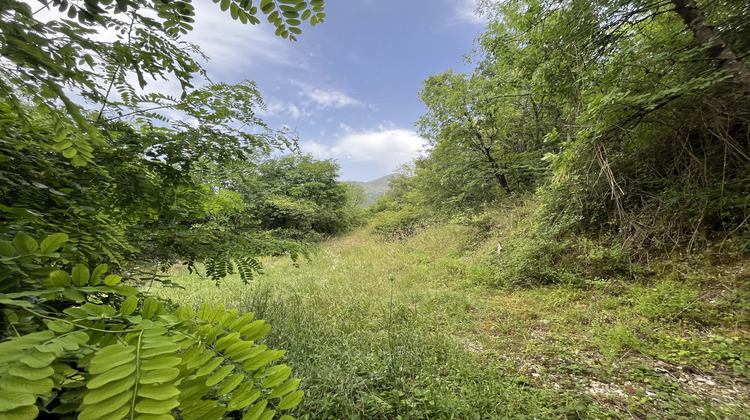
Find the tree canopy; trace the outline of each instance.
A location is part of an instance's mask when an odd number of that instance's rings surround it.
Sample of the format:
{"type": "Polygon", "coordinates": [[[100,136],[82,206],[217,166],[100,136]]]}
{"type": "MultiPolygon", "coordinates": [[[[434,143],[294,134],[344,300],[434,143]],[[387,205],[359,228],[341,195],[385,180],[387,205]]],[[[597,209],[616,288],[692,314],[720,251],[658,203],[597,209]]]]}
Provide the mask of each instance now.
{"type": "MultiPolygon", "coordinates": [[[[109,0],[49,0],[27,1],[10,0],[0,3],[0,324],[0,417],[24,419],[44,417],[109,418],[280,418],[303,399],[298,379],[290,379],[291,368],[277,362],[285,353],[259,343],[271,327],[249,314],[210,305],[177,308],[138,290],[145,281],[172,284],[161,272],[178,262],[217,281],[235,272],[246,284],[262,271],[261,255],[285,255],[295,259],[308,253],[311,241],[349,228],[357,218],[334,163],[300,156],[269,159],[272,151],[297,149],[289,133],[270,129],[255,113],[264,105],[254,82],[211,83],[200,64],[200,49],[181,41],[196,17],[191,1],[109,0]],[[153,81],[176,80],[182,91],[178,98],[150,91],[153,81]],[[164,110],[180,112],[186,119],[167,120],[164,110]],[[284,213],[289,222],[277,222],[284,213]]],[[[264,16],[276,29],[276,35],[294,40],[304,20],[314,26],[325,18],[323,1],[281,0],[224,0],[214,2],[235,20],[255,24],[264,16]]]]}
{"type": "Polygon", "coordinates": [[[750,251],[748,223],[750,186],[750,102],[748,94],[749,8],[732,1],[709,2],[689,0],[657,1],[641,0],[556,2],[543,0],[527,0],[510,2],[480,1],[480,9],[489,19],[487,29],[478,37],[476,49],[470,58],[475,70],[465,74],[447,70],[424,80],[420,97],[428,109],[417,124],[432,146],[428,157],[417,160],[409,194],[392,195],[415,205],[453,214],[472,211],[515,195],[534,193],[545,203],[538,216],[546,220],[546,229],[559,237],[562,232],[617,235],[627,249],[636,252],[706,249],[718,239],[738,252],[750,251]]]}

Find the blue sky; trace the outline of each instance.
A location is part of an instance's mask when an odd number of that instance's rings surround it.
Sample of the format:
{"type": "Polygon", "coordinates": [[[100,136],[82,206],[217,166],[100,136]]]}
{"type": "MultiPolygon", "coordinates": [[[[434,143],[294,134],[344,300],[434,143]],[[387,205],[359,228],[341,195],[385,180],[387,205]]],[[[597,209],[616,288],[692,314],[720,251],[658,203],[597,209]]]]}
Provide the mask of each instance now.
{"type": "Polygon", "coordinates": [[[473,14],[476,0],[330,0],[326,2],[327,21],[314,27],[304,26],[297,42],[291,42],[274,36],[272,26],[265,24],[252,26],[233,21],[209,0],[196,0],[196,28],[186,39],[200,46],[211,59],[205,66],[213,82],[235,83],[248,78],[257,83],[268,109],[259,113],[274,128],[287,126],[297,131],[302,151],[320,159],[337,159],[343,180],[367,181],[386,175],[416,156],[423,143],[416,134],[413,125],[425,109],[417,97],[421,81],[432,74],[452,68],[461,71],[469,70],[462,57],[470,52],[475,37],[483,30],[483,21],[473,14]]]}

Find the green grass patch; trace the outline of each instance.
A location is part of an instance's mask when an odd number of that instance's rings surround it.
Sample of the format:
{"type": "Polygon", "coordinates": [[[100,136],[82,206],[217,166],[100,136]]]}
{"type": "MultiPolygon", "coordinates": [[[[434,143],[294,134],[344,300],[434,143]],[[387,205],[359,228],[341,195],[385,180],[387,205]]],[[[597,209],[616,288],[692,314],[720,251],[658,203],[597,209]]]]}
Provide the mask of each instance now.
{"type": "MultiPolygon", "coordinates": [[[[301,380],[307,397],[293,414],[304,419],[652,418],[747,418],[750,390],[747,386],[748,346],[747,295],[741,280],[746,266],[722,277],[718,285],[709,271],[688,276],[665,275],[637,280],[580,278],[578,282],[521,289],[489,288],[501,269],[496,252],[497,237],[508,229],[501,215],[497,224],[479,228],[473,225],[439,224],[398,240],[386,240],[365,230],[324,243],[311,260],[296,264],[284,259],[265,259],[265,274],[249,285],[230,277],[220,287],[178,268],[172,270],[173,279],[185,289],[155,288],[151,291],[185,305],[206,301],[253,312],[274,327],[266,339],[267,345],[288,350],[284,360],[301,380]]],[[[597,262],[607,253],[595,252],[597,262]]]]}

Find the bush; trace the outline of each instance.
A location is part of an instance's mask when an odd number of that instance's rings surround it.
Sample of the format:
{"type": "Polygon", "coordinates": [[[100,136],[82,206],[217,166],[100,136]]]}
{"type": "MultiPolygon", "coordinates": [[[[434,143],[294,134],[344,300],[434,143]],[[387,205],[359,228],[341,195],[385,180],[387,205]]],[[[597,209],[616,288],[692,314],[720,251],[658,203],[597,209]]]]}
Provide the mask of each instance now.
{"type": "Polygon", "coordinates": [[[430,216],[427,211],[414,205],[406,205],[401,208],[396,210],[387,209],[379,212],[374,215],[371,220],[371,227],[373,231],[377,233],[393,239],[398,239],[412,235],[419,229],[427,226],[430,216]]]}

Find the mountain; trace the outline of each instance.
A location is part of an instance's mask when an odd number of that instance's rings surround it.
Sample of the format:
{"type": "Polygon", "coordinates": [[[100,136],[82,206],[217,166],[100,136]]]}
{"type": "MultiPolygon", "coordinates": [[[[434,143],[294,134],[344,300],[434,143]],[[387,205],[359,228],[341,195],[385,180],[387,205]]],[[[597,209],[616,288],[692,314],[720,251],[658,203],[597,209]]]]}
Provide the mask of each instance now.
{"type": "Polygon", "coordinates": [[[365,182],[361,182],[357,181],[353,183],[363,187],[365,191],[365,195],[367,196],[367,200],[364,204],[364,206],[368,206],[374,203],[377,197],[387,192],[390,188],[389,184],[390,180],[396,175],[394,174],[390,174],[383,177],[373,180],[365,182]]]}

